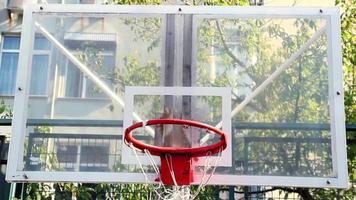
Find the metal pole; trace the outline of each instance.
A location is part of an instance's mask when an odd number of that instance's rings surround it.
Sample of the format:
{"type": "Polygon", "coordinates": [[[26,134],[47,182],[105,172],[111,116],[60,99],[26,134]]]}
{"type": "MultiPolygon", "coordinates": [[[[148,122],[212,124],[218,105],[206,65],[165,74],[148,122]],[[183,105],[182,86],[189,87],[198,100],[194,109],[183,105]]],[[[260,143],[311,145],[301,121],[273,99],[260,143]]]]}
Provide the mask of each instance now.
{"type": "Polygon", "coordinates": [[[229,186],[229,200],[234,200],[235,198],[235,190],[234,192],[235,186],[229,186]]]}
{"type": "Polygon", "coordinates": [[[16,185],[16,183],[11,183],[10,189],[9,198],[8,200],[12,200],[15,199],[16,185]]]}
{"type": "MultiPolygon", "coordinates": [[[[248,148],[249,142],[250,142],[248,138],[244,138],[244,161],[243,165],[244,171],[243,170],[244,175],[247,175],[248,173],[248,148]]],[[[244,199],[248,199],[249,193],[249,188],[250,187],[246,186],[244,188],[244,199]]]]}

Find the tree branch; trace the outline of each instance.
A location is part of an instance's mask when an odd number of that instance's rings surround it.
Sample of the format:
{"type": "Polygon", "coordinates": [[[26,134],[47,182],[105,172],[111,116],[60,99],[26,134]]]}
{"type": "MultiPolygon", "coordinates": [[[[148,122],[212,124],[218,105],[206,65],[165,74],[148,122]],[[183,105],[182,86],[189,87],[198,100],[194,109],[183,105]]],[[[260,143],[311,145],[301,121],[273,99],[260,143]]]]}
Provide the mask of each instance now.
{"type": "Polygon", "coordinates": [[[218,21],[219,20],[215,20],[217,29],[219,33],[220,38],[222,42],[223,46],[227,53],[235,62],[241,66],[241,67],[246,68],[246,66],[244,62],[243,62],[234,55],[228,46],[225,39],[223,34],[222,29],[218,21]]]}

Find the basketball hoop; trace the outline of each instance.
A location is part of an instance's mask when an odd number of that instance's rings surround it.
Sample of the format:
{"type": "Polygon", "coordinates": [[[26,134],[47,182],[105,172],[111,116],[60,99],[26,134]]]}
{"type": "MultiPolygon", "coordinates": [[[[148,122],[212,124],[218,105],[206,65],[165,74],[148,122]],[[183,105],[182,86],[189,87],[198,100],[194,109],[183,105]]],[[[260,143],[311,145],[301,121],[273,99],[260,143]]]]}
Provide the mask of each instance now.
{"type": "Polygon", "coordinates": [[[176,119],[154,119],[146,122],[140,122],[132,125],[125,130],[124,140],[125,144],[133,150],[142,172],[145,176],[147,182],[149,182],[148,177],[140,161],[137,151],[144,153],[148,158],[157,176],[156,182],[158,183],[158,187],[153,188],[160,199],[194,199],[203,186],[207,184],[215,171],[218,162],[221,157],[221,152],[227,147],[225,135],[221,130],[206,124],[190,120],[176,119]],[[205,129],[207,133],[214,133],[220,136],[219,141],[208,146],[192,147],[163,147],[146,144],[136,139],[132,135],[132,131],[138,128],[153,125],[167,125],[165,124],[178,125],[183,125],[185,128],[190,126],[205,129]],[[194,164],[197,160],[198,157],[206,157],[203,167],[203,171],[197,192],[191,195],[189,186],[194,182],[194,164]],[[152,156],[160,156],[161,162],[160,168],[158,167],[153,158],[152,156]],[[212,164],[212,155],[218,154],[217,158],[212,164]],[[167,186],[172,186],[172,188],[165,187],[167,186]]]}

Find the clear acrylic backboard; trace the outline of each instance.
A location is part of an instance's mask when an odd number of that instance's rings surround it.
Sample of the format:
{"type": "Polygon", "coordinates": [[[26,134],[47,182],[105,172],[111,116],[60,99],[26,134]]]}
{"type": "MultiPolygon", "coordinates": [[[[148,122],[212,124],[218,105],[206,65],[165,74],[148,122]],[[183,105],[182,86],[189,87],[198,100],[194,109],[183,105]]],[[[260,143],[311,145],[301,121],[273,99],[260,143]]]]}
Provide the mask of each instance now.
{"type": "MultiPolygon", "coordinates": [[[[146,182],[132,154],[124,149],[122,138],[124,128],[135,122],[158,118],[170,118],[191,119],[221,128],[228,136],[228,146],[209,184],[216,185],[258,185],[347,188],[346,145],[345,140],[339,12],[337,8],[214,7],[161,6],[30,5],[25,8],[15,95],[13,128],[7,175],[7,181],[30,182],[35,181],[56,182],[61,181],[84,182],[122,182],[129,183],[146,182]]],[[[201,145],[207,141],[204,134],[192,129],[189,135],[181,136],[173,135],[163,143],[183,145],[201,145]]],[[[156,144],[155,127],[137,136],[148,143],[156,144]]]]}

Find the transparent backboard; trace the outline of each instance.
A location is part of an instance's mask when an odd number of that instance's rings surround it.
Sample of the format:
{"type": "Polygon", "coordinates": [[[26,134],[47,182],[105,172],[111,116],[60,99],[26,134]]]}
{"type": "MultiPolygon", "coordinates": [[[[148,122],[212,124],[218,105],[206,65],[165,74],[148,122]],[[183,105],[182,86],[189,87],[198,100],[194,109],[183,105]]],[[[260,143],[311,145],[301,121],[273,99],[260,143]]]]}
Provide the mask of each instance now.
{"type": "MultiPolygon", "coordinates": [[[[135,122],[158,118],[176,118],[200,121],[222,129],[228,135],[228,148],[222,153],[222,160],[209,184],[232,185],[268,185],[314,187],[346,187],[347,179],[341,74],[339,19],[337,8],[327,8],[322,12],[312,8],[244,8],[198,7],[92,6],[76,7],[45,5],[28,7],[25,11],[25,18],[22,35],[18,76],[15,103],[13,135],[10,156],[18,158],[10,161],[7,179],[11,181],[22,181],[129,182],[145,182],[133,154],[125,149],[122,139],[124,129],[135,122]]],[[[179,145],[191,147],[201,145],[205,135],[196,129],[179,136],[179,128],[172,128],[166,141],[159,143],[157,127],[136,133],[137,137],[150,144],[169,146],[179,145]]]]}

